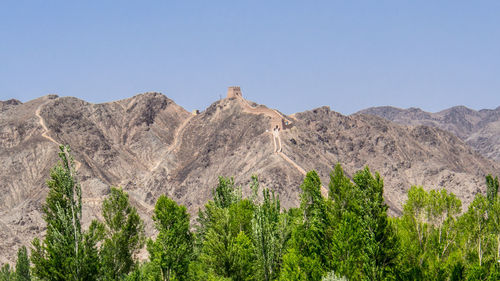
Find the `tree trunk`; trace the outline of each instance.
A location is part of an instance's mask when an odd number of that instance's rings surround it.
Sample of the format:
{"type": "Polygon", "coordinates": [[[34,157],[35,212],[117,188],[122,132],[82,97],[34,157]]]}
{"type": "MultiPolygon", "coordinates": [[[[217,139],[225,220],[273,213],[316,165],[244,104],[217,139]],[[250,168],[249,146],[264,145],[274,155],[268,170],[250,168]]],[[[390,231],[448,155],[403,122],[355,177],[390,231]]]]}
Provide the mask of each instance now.
{"type": "Polygon", "coordinates": [[[481,247],[481,237],[479,234],[478,247],[478,252],[479,262],[479,266],[483,265],[482,264],[482,260],[481,247]]]}
{"type": "Polygon", "coordinates": [[[496,254],[497,263],[500,259],[500,234],[498,234],[497,237],[497,256],[496,254]]]}

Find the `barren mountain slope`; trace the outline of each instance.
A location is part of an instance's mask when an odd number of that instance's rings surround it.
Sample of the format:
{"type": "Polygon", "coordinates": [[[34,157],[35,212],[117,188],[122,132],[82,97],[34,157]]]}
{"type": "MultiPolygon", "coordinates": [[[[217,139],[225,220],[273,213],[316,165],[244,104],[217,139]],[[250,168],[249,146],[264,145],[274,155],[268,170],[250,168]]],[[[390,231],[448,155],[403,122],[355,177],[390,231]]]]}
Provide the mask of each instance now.
{"type": "Polygon", "coordinates": [[[298,120],[296,128],[292,129],[282,137],[287,140],[287,149],[292,150],[288,153],[296,156],[297,162],[308,168],[314,168],[320,171],[322,176],[326,177],[331,167],[337,162],[341,163],[350,174],[368,165],[374,171],[378,171],[385,180],[385,198],[394,213],[400,213],[402,204],[406,198],[406,193],[411,185],[422,185],[427,188],[436,188],[441,187],[453,192],[461,198],[467,206],[477,192],[483,189],[485,174],[498,171],[498,165],[485,159],[471,149],[460,140],[450,133],[435,128],[424,126],[401,126],[375,116],[362,115],[344,116],[332,111],[327,106],[295,115],[298,120]]]}
{"type": "Polygon", "coordinates": [[[409,125],[428,125],[446,130],[454,134],[483,155],[498,162],[500,159],[500,107],[493,110],[487,109],[476,111],[463,106],[457,106],[435,113],[429,113],[416,108],[402,109],[391,107],[375,107],[362,110],[357,114],[366,114],[379,116],[400,124],[409,125]]]}
{"type": "Polygon", "coordinates": [[[441,130],[420,126],[415,128],[398,125],[377,117],[359,115],[345,117],[325,107],[287,117],[272,109],[247,102],[240,96],[219,100],[198,115],[189,113],[161,94],[148,93],[115,102],[100,104],[92,104],[73,98],[44,97],[22,104],[18,102],[3,102],[0,114],[0,155],[3,167],[0,173],[0,262],[12,261],[19,244],[28,245],[34,236],[42,236],[44,224],[41,215],[41,206],[47,191],[44,182],[48,177],[50,168],[56,163],[58,143],[71,145],[82,184],[85,223],[99,216],[102,199],[108,192],[110,184],[123,186],[146,222],[148,234],[152,234],[151,210],[159,194],[167,194],[180,203],[185,204],[193,215],[208,199],[219,175],[234,176],[237,183],[242,185],[244,194],[249,194],[248,183],[252,174],[258,174],[262,185],[276,190],[286,208],[298,205],[301,180],[306,170],[317,169],[326,188],[328,184],[328,173],[337,162],[342,163],[347,173],[351,174],[367,165],[384,176],[386,198],[393,214],[399,213],[407,189],[413,184],[422,184],[428,187],[444,187],[454,192],[467,203],[475,193],[483,189],[484,175],[500,171],[495,165],[472,151],[459,139],[441,130]],[[286,120],[292,124],[279,133],[283,152],[275,152],[272,130],[277,121],[286,120]]]}
{"type": "Polygon", "coordinates": [[[137,96],[132,98],[111,103],[95,105],[73,98],[59,98],[55,96],[47,96],[22,104],[18,104],[0,113],[0,159],[2,166],[0,173],[0,250],[0,263],[13,256],[20,243],[28,245],[34,235],[40,235],[44,225],[40,212],[47,190],[45,182],[49,175],[50,168],[56,164],[59,143],[70,144],[74,154],[82,185],[84,201],[84,215],[86,222],[99,213],[98,209],[103,195],[107,193],[110,185],[120,185],[129,178],[145,176],[166,150],[167,146],[173,142],[175,130],[190,114],[163,95],[151,93],[137,96]]]}

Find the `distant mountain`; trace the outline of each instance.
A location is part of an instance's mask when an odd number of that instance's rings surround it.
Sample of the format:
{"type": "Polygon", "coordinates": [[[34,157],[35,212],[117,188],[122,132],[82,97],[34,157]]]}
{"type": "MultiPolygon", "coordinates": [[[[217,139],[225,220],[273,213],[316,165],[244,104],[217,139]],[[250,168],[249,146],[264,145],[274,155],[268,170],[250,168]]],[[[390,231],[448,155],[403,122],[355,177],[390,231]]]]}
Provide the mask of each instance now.
{"type": "MultiPolygon", "coordinates": [[[[229,93],[228,98],[217,101],[201,112],[190,113],[162,94],[148,93],[109,103],[93,104],[71,97],[46,96],[24,103],[13,100],[0,103],[0,219],[0,262],[12,261],[19,245],[29,245],[34,236],[42,236],[45,230],[40,210],[48,190],[45,183],[50,169],[57,163],[58,144],[67,144],[71,146],[82,185],[85,223],[100,215],[100,206],[111,185],[124,187],[146,223],[147,234],[152,235],[151,211],[159,194],[166,194],[186,206],[193,215],[208,201],[219,176],[234,176],[237,183],[242,185],[244,194],[249,194],[248,184],[252,174],[258,174],[262,185],[271,188],[279,194],[283,207],[298,206],[300,187],[305,171],[316,169],[321,176],[325,195],[329,180],[329,173],[336,163],[341,163],[349,176],[368,165],[374,171],[379,171],[385,182],[385,197],[392,214],[400,214],[407,190],[414,184],[423,185],[428,188],[442,187],[457,194],[467,205],[476,193],[484,190],[484,174],[500,172],[498,164],[484,158],[451,133],[428,126],[402,126],[375,116],[363,115],[344,116],[325,107],[288,116],[269,108],[246,101],[239,91],[229,93]],[[276,152],[281,141],[282,152],[276,152]],[[277,125],[282,130],[274,132],[277,125]]],[[[416,114],[429,114],[415,110],[416,114]]]]}
{"type": "Polygon", "coordinates": [[[450,132],[457,136],[484,156],[494,160],[500,163],[500,107],[493,109],[473,110],[463,106],[457,106],[435,113],[429,113],[417,108],[402,109],[384,106],[386,107],[376,107],[365,109],[356,114],[367,114],[379,116],[397,123],[407,125],[426,125],[442,129],[450,132]]]}

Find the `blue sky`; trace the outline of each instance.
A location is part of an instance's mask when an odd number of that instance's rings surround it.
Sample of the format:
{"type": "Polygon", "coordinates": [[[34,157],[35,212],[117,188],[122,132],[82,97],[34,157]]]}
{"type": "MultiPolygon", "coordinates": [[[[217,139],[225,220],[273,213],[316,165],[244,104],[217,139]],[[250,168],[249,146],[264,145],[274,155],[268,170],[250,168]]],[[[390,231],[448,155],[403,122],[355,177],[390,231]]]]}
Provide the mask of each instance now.
{"type": "Polygon", "coordinates": [[[50,93],[81,98],[91,102],[105,102],[129,97],[141,92],[154,91],[163,93],[188,110],[203,109],[225,94],[227,86],[239,85],[248,99],[291,113],[328,105],[335,111],[348,114],[370,106],[389,105],[401,107],[419,107],[429,111],[437,111],[455,105],[464,105],[475,109],[500,107],[500,1],[374,1],[174,1],[102,1],[2,0],[0,4],[0,100],[15,98],[25,101],[50,93]]]}

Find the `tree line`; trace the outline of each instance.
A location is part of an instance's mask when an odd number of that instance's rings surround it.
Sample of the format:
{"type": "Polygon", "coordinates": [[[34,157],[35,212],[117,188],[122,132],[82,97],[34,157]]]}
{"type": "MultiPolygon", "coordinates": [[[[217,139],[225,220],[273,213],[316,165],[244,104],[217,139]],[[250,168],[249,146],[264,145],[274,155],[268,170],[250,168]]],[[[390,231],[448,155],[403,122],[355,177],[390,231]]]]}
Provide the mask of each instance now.
{"type": "Polygon", "coordinates": [[[443,189],[429,190],[416,186],[410,188],[401,217],[389,217],[383,195],[383,178],[366,168],[357,172],[351,177],[346,176],[341,166],[337,164],[330,174],[327,197],[321,194],[321,180],[315,171],[308,172],[301,186],[300,207],[285,209],[281,207],[279,198],[268,188],[260,188],[257,176],[251,178],[251,196],[245,198],[232,178],[220,177],[211,198],[199,212],[192,225],[186,207],[163,195],[157,199],[152,218],[158,234],[150,238],[145,238],[144,223],[122,189],[112,187],[102,204],[102,221],[93,220],[85,230],[82,226],[82,211],[81,188],[77,179],[69,147],[60,146],[60,162],[51,170],[48,182],[49,192],[42,210],[47,229],[43,239],[34,238],[29,255],[26,247],[20,247],[15,268],[5,265],[0,269],[0,280],[124,280],[128,281],[151,280],[249,280],[439,280],[500,280],[500,199],[498,195],[499,182],[497,177],[486,176],[486,195],[478,194],[463,213],[461,201],[453,194],[443,189]],[[147,260],[140,261],[137,254],[147,249],[147,260]]]}

